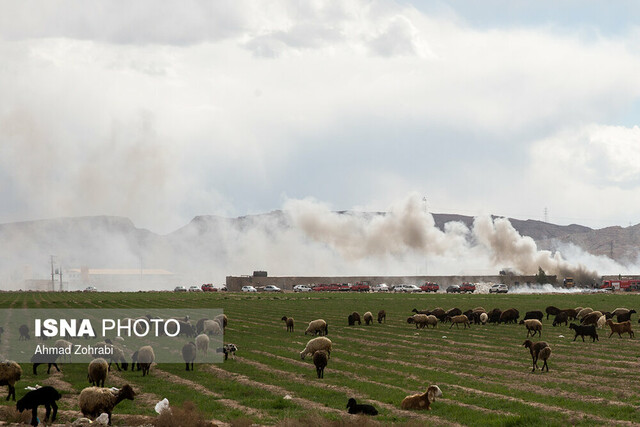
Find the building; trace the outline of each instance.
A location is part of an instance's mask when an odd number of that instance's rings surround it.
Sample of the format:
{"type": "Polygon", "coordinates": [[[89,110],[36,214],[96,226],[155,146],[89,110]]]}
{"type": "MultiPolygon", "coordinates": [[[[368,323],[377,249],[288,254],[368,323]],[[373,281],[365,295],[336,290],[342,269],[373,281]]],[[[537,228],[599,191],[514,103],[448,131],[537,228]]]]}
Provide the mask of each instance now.
{"type": "Polygon", "coordinates": [[[69,290],[83,290],[88,286],[92,286],[96,287],[98,291],[127,291],[150,290],[171,290],[178,284],[179,279],[174,273],[161,269],[92,269],[85,267],[80,268],[75,268],[67,270],[67,277],[69,281],[69,290]]]}

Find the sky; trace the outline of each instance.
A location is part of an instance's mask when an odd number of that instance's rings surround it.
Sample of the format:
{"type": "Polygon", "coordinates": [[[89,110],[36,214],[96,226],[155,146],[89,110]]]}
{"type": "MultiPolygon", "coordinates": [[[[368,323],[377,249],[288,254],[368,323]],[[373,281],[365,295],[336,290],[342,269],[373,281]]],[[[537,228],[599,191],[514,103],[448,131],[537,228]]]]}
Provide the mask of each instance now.
{"type": "Polygon", "coordinates": [[[66,216],[113,215],[129,217],[138,227],[169,234],[198,215],[238,216],[280,210],[292,200],[316,200],[334,210],[384,211],[410,193],[424,195],[430,213],[491,214],[563,224],[577,223],[597,228],[640,223],[640,94],[640,6],[633,2],[432,1],[185,1],[92,1],[0,2],[0,223],[66,216]]]}

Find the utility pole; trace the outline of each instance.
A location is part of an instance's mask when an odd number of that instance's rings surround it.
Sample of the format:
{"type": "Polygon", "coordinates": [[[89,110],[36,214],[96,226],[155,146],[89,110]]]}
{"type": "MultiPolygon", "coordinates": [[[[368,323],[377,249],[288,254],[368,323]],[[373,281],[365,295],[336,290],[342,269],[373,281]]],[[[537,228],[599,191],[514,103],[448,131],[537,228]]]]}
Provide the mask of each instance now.
{"type": "Polygon", "coordinates": [[[59,280],[60,278],[59,287],[59,291],[62,292],[63,290],[63,275],[62,268],[60,265],[59,270],[59,280]]]}
{"type": "Polygon", "coordinates": [[[50,256],[51,266],[51,290],[53,291],[55,290],[54,273],[54,256],[52,255],[50,256]]]}
{"type": "Polygon", "coordinates": [[[546,206],[544,209],[544,222],[547,223],[548,223],[548,210],[546,206]]]}

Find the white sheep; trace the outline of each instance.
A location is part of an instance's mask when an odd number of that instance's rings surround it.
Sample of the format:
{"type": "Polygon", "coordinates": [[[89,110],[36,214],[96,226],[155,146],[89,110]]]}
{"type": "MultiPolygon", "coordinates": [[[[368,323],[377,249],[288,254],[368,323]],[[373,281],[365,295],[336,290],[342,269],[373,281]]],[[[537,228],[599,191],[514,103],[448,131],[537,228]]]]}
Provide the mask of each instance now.
{"type": "Polygon", "coordinates": [[[597,323],[597,327],[600,329],[604,328],[605,325],[607,320],[605,315],[603,315],[598,319],[597,323]]]}
{"type": "Polygon", "coordinates": [[[121,389],[116,392],[109,389],[97,387],[90,387],[83,389],[78,398],[80,410],[84,416],[94,419],[103,413],[108,413],[108,424],[111,425],[111,417],[113,409],[120,402],[125,399],[133,400],[136,394],[129,384],[125,384],[121,389]]]}
{"type": "Polygon", "coordinates": [[[480,321],[484,326],[487,323],[488,319],[488,314],[486,313],[481,313],[480,316],[480,321]]]}
{"type": "Polygon", "coordinates": [[[366,311],[368,312],[364,313],[363,318],[365,322],[365,325],[368,325],[373,323],[373,316],[371,312],[370,311],[366,311]]]}
{"type": "Polygon", "coordinates": [[[210,340],[208,336],[206,334],[202,333],[196,337],[196,346],[198,350],[203,352],[206,355],[208,351],[208,348],[210,340]]]}
{"type": "Polygon", "coordinates": [[[313,355],[316,351],[321,350],[325,350],[330,358],[330,355],[332,347],[332,341],[325,337],[317,337],[309,340],[304,350],[300,352],[301,359],[305,360],[304,359],[307,354],[313,355]]]}
{"type": "Polygon", "coordinates": [[[305,332],[305,336],[309,333],[314,335],[318,334],[322,336],[324,335],[328,335],[328,326],[326,321],[322,319],[317,319],[310,322],[305,332]]]}
{"type": "Polygon", "coordinates": [[[527,336],[528,338],[531,333],[532,338],[537,332],[541,337],[542,325],[542,324],[539,320],[535,319],[526,319],[528,320],[524,320],[520,323],[524,323],[525,326],[527,330],[527,336]]]}
{"type": "Polygon", "coordinates": [[[8,395],[6,400],[10,400],[12,396],[14,401],[16,400],[15,395],[15,383],[20,379],[22,374],[22,370],[19,364],[13,361],[4,361],[0,363],[0,386],[4,385],[8,385],[8,395]]]}
{"type": "Polygon", "coordinates": [[[203,333],[207,335],[222,335],[223,331],[223,330],[218,321],[212,320],[205,320],[204,322],[203,333]]]}

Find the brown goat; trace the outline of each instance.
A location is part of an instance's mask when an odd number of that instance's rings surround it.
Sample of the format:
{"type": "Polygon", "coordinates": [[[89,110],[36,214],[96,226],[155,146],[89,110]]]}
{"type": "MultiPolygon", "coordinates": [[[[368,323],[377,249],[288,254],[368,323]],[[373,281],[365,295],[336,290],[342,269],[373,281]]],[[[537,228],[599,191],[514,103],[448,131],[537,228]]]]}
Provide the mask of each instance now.
{"type": "Polygon", "coordinates": [[[442,397],[442,392],[438,386],[430,386],[425,393],[421,394],[417,394],[408,396],[404,398],[401,404],[401,408],[407,410],[431,410],[430,405],[434,401],[436,397],[442,397]]]}
{"type": "Polygon", "coordinates": [[[609,339],[614,333],[618,333],[619,337],[621,337],[621,333],[629,333],[630,338],[634,337],[634,333],[631,328],[631,322],[627,321],[619,323],[614,322],[610,319],[606,320],[606,324],[610,326],[611,330],[611,334],[609,335],[609,339]]]}

